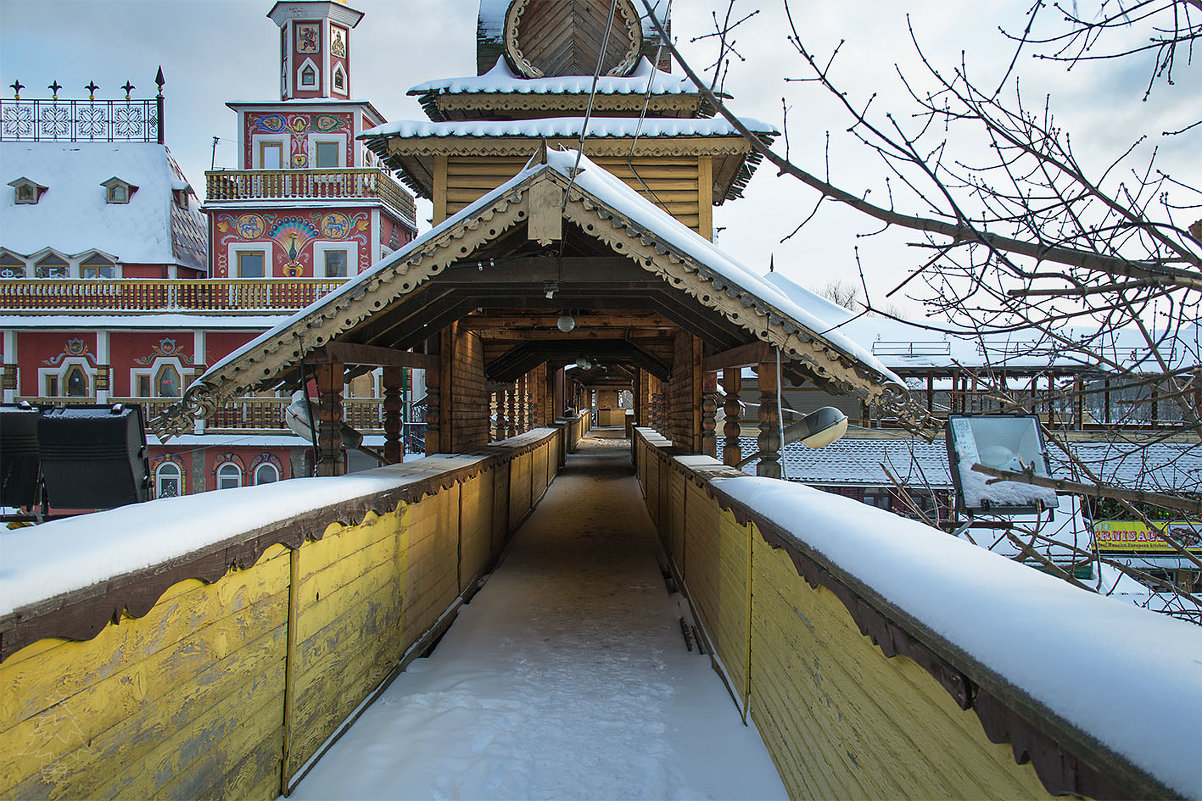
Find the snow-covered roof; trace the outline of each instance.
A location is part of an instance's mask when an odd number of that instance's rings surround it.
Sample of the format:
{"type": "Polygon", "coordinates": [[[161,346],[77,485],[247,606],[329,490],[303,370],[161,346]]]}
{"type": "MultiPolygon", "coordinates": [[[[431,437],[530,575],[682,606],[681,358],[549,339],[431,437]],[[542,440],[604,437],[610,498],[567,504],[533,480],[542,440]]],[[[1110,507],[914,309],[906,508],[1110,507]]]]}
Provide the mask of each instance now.
{"type": "MultiPolygon", "coordinates": [[[[408,89],[408,95],[447,94],[588,94],[592,91],[592,76],[565,76],[532,79],[517,75],[502,56],[491,69],[483,75],[427,81],[408,89]]],[[[675,76],[654,67],[644,56],[630,75],[625,77],[603,76],[597,79],[596,94],[628,94],[643,95],[649,91],[653,94],[697,94],[698,90],[687,77],[675,76]]]]}
{"type": "Polygon", "coordinates": [[[267,313],[240,314],[218,313],[207,314],[143,312],[123,314],[97,314],[60,312],[47,314],[0,314],[0,328],[20,330],[77,330],[81,328],[123,330],[157,330],[178,329],[190,331],[198,329],[263,330],[273,326],[286,317],[286,313],[273,314],[267,313]]]}
{"type": "Polygon", "coordinates": [[[550,180],[572,187],[564,218],[588,214],[583,220],[609,219],[614,229],[625,229],[625,235],[656,243],[657,252],[713,288],[702,302],[759,337],[769,336],[786,347],[785,358],[811,364],[827,379],[874,401],[905,405],[907,397],[901,380],[856,341],[833,329],[833,322],[821,316],[822,304],[807,305],[784,293],[588,159],[580,157],[572,151],[546,151],[543,164],[533,160],[519,174],[345,284],[216,363],[191,386],[180,408],[205,392],[223,396],[285,368],[301,337],[311,349],[349,330],[398,297],[415,290],[440,271],[418,272],[425,262],[482,215],[492,216],[494,206],[509,196],[516,202],[535,181],[550,180]],[[739,313],[725,306],[737,298],[739,313]]]}
{"type": "MultiPolygon", "coordinates": [[[[559,117],[552,118],[504,121],[454,121],[448,122],[394,121],[370,129],[361,134],[361,138],[387,137],[417,138],[460,137],[576,138],[580,136],[584,123],[584,117],[559,117]]],[[[723,118],[659,118],[595,117],[589,120],[586,136],[594,138],[625,138],[637,135],[643,138],[699,137],[741,137],[740,133],[723,118]]],[[[771,138],[779,133],[772,125],[746,117],[741,120],[752,132],[771,138]]]]}
{"type": "Polygon", "coordinates": [[[92,143],[48,142],[0,142],[0,184],[25,176],[47,188],[37,204],[16,204],[14,192],[0,192],[0,246],[25,256],[50,248],[72,257],[94,249],[115,255],[123,264],[176,264],[207,270],[206,224],[195,197],[188,194],[186,211],[174,204],[172,191],[177,181],[187,181],[164,145],[139,142],[92,143]],[[126,203],[107,203],[103,182],[114,177],[138,187],[126,203]]]}

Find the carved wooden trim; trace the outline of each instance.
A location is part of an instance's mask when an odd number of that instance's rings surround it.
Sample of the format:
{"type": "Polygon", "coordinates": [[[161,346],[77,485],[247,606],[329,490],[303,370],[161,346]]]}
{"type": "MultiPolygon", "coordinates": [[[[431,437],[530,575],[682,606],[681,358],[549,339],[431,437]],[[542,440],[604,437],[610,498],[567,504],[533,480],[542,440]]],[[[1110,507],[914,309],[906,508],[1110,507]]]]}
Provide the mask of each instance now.
{"type": "MultiPolygon", "coordinates": [[[[454,93],[440,91],[419,98],[424,106],[434,105],[437,112],[445,122],[447,112],[477,112],[554,110],[559,112],[579,110],[582,114],[588,107],[588,95],[584,93],[454,93]]],[[[673,112],[692,117],[700,111],[702,103],[700,95],[694,92],[669,95],[653,95],[648,103],[648,111],[658,115],[673,112]]],[[[594,101],[594,111],[641,111],[644,104],[643,94],[598,93],[594,101]]]]}
{"type": "MultiPolygon", "coordinates": [[[[387,143],[386,152],[388,156],[433,156],[438,155],[502,157],[507,156],[528,157],[539,149],[544,140],[527,137],[489,137],[423,136],[405,137],[390,135],[381,135],[368,140],[384,139],[387,143]]],[[[691,136],[654,136],[643,132],[635,144],[633,156],[674,157],[705,155],[727,155],[746,156],[751,152],[745,139],[737,135],[691,136]]],[[[631,137],[604,137],[589,136],[586,150],[589,156],[627,156],[631,149],[631,137]]],[[[577,149],[579,145],[579,139],[557,137],[546,140],[549,147],[577,149]]]]}
{"type": "MultiPolygon", "coordinates": [[[[544,78],[544,71],[532,62],[522,49],[530,44],[522,42],[521,30],[523,18],[530,6],[531,0],[513,0],[506,11],[503,38],[508,59],[517,72],[528,78],[544,78]]],[[[643,31],[639,15],[630,0],[617,0],[614,21],[625,33],[627,46],[617,65],[606,72],[606,76],[624,76],[629,74],[638,63],[643,44],[643,31]]],[[[566,0],[556,0],[562,4],[566,0]]]]}

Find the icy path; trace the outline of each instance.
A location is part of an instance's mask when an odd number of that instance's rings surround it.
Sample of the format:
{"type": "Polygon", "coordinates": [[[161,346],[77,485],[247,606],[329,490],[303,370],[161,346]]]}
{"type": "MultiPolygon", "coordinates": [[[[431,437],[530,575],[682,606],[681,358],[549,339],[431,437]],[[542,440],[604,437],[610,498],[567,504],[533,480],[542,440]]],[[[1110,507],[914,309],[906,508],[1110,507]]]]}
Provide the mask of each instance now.
{"type": "Polygon", "coordinates": [[[460,616],[431,657],[414,662],[314,768],[293,793],[293,799],[609,799],[786,798],[786,793],[754,727],[745,727],[709,659],[685,650],[676,599],[666,591],[653,552],[654,532],[629,465],[628,440],[586,439],[517,536],[502,565],[460,616]]]}

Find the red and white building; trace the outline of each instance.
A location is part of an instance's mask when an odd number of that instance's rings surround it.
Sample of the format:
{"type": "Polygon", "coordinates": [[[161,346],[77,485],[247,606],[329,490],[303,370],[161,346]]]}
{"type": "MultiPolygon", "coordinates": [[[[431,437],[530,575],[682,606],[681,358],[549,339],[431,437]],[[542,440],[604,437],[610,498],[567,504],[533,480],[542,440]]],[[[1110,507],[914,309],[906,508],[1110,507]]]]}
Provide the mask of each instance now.
{"type": "MultiPolygon", "coordinates": [[[[165,145],[163,95],[150,99],[27,99],[0,99],[0,237],[0,385],[5,403],[61,404],[135,402],[143,405],[147,420],[176,399],[205,368],[416,236],[413,198],[355,137],[385,120],[368,102],[351,99],[351,38],[363,14],[342,4],[317,0],[278,1],[267,16],[280,27],[282,97],[277,101],[229,103],[238,116],[238,168],[208,172],[204,205],[165,145]]],[[[309,475],[310,443],[285,431],[283,410],[290,399],[272,395],[239,398],[189,435],[163,443],[149,436],[153,495],[183,494],[309,475]]],[[[368,374],[348,387],[350,424],[362,430],[380,429],[378,383],[368,374]]]]}

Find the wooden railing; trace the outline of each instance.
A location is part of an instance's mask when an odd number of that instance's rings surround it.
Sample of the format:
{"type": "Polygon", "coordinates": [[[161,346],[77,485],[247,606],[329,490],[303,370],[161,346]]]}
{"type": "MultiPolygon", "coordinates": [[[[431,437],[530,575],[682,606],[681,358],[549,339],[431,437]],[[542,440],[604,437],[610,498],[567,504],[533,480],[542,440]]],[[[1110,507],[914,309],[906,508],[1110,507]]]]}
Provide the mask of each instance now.
{"type": "Polygon", "coordinates": [[[231,170],[206,172],[207,202],[250,200],[353,199],[378,199],[408,221],[415,220],[415,206],[412,198],[386,171],[376,168],[349,168],[343,169],[259,170],[231,170]]]}
{"type": "Polygon", "coordinates": [[[250,312],[299,310],[341,285],[346,279],[322,278],[314,279],[24,279],[0,280],[0,310],[65,310],[100,313],[116,311],[201,311],[250,312]]]}

